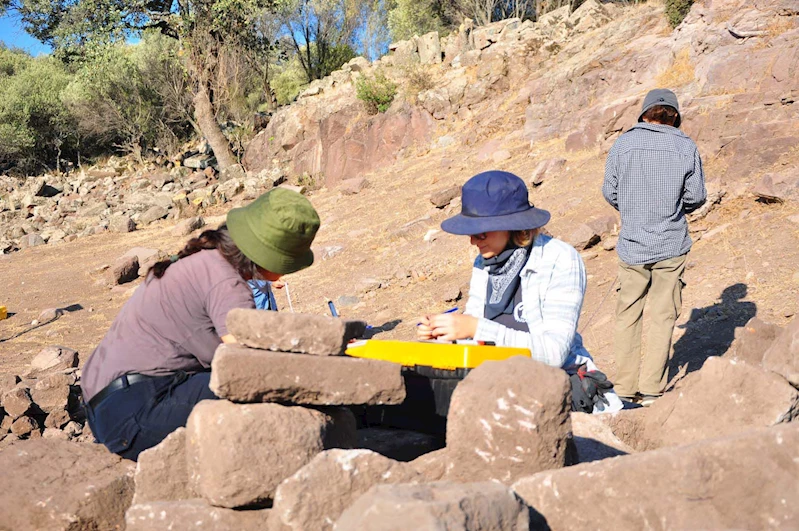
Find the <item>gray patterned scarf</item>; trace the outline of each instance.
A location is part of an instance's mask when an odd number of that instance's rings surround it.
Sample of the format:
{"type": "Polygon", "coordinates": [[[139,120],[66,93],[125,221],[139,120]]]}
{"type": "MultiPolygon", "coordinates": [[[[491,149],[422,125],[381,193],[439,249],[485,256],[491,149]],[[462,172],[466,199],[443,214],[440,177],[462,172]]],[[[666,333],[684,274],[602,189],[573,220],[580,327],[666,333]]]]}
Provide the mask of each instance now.
{"type": "Polygon", "coordinates": [[[528,259],[531,247],[517,247],[513,246],[506,249],[495,257],[484,259],[483,264],[488,267],[489,280],[488,282],[484,315],[487,319],[492,320],[502,314],[513,314],[513,300],[520,283],[520,273],[528,259]]]}

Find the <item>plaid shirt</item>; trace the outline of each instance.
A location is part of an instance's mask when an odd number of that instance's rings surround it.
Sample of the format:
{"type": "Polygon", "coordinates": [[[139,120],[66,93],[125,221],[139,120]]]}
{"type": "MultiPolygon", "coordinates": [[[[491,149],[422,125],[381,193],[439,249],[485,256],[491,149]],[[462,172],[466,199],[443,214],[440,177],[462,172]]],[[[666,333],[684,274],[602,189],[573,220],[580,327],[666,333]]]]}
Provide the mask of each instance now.
{"type": "Polygon", "coordinates": [[[530,348],[532,358],[552,366],[568,369],[589,361],[589,368],[596,368],[582,342],[582,338],[576,331],[586,287],[586,275],[582,259],[574,248],[563,242],[545,235],[539,235],[535,240],[528,260],[520,273],[523,309],[522,316],[529,328],[529,332],[515,330],[483,317],[488,284],[488,271],[482,268],[479,258],[473,271],[468,299],[464,313],[479,318],[475,340],[495,342],[499,346],[530,348]]]}
{"type": "Polygon", "coordinates": [[[649,264],[686,254],[692,246],[685,214],[698,208],[707,200],[701,159],[695,143],[678,129],[663,124],[639,123],[619,138],[610,150],[606,163],[605,176],[602,192],[608,203],[621,213],[621,230],[617,247],[618,256],[625,263],[631,265],[649,264]]]}

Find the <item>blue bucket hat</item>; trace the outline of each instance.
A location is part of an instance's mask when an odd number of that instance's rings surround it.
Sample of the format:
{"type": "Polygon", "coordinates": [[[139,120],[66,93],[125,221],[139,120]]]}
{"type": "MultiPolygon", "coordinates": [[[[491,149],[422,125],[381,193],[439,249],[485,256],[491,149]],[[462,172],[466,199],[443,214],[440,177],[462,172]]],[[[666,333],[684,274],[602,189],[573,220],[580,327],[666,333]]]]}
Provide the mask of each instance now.
{"type": "Polygon", "coordinates": [[[517,231],[534,229],[544,226],[550,219],[550,212],[534,207],[528,200],[528,190],[522,179],[512,173],[501,171],[488,171],[476,175],[467,181],[462,188],[462,213],[442,221],[441,228],[446,232],[458,235],[471,235],[494,231],[517,231]]]}

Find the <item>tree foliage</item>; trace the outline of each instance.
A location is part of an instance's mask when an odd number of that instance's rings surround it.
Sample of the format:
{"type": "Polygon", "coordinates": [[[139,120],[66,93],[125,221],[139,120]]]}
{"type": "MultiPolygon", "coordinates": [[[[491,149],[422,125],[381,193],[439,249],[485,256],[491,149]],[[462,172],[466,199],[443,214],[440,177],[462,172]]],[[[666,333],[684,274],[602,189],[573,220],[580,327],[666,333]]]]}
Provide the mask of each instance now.
{"type": "Polygon", "coordinates": [[[397,93],[397,85],[386,77],[383,72],[377,71],[374,76],[362,75],[356,83],[356,96],[366,104],[367,110],[370,114],[376,114],[379,112],[384,112],[388,109],[397,93]]]}
{"type": "Polygon", "coordinates": [[[423,35],[432,31],[444,31],[444,25],[440,11],[440,4],[433,0],[396,0],[395,5],[388,13],[388,26],[392,37],[394,41],[411,39],[414,35],[423,35]]]}
{"type": "Polygon", "coordinates": [[[665,10],[667,18],[672,28],[676,28],[684,19],[690,10],[694,2],[693,0],[666,0],[665,5],[665,10]]]}

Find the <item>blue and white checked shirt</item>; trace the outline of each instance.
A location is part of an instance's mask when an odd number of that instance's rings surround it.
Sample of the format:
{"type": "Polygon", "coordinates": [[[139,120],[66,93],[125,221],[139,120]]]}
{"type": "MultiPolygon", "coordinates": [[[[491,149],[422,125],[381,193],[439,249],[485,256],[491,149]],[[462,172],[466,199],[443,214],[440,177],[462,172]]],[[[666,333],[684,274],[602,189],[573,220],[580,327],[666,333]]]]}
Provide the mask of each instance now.
{"type": "Polygon", "coordinates": [[[608,203],[621,213],[621,229],[616,249],[619,257],[625,263],[631,265],[649,264],[682,255],[689,251],[692,244],[685,215],[700,207],[706,200],[705,182],[701,159],[695,143],[678,129],[670,126],[650,123],[639,123],[619,137],[612,147],[607,158],[602,192],[608,203]]]}
{"type": "Polygon", "coordinates": [[[566,243],[542,234],[537,236],[531,250],[529,259],[520,272],[523,308],[521,314],[529,328],[529,332],[519,331],[483,317],[489,276],[486,268],[474,267],[471,280],[469,294],[464,314],[479,318],[474,340],[495,342],[497,346],[510,346],[530,349],[532,358],[551,366],[567,369],[591,361],[591,357],[583,345],[581,336],[576,332],[586,287],[586,275],[582,259],[575,249],[566,243]]]}

